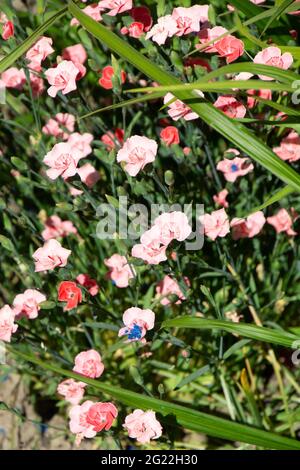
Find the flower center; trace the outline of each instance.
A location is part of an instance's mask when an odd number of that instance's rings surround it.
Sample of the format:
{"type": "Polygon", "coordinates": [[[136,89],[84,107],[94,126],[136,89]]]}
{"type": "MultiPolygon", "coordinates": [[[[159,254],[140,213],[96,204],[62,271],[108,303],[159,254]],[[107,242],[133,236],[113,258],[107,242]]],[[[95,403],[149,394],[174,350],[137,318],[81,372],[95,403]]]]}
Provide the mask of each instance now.
{"type": "Polygon", "coordinates": [[[233,172],[237,172],[239,168],[238,169],[238,165],[234,164],[232,164],[231,167],[231,171],[233,172]]]}
{"type": "Polygon", "coordinates": [[[128,335],[128,339],[141,339],[142,333],[142,328],[136,324],[134,324],[134,326],[129,330],[128,335]]]}

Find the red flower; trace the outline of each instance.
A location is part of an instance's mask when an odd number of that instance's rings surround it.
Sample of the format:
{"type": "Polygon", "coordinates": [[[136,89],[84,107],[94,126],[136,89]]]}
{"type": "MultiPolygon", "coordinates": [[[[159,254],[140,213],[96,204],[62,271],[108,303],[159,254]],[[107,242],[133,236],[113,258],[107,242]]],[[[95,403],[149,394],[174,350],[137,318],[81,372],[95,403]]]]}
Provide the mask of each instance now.
{"type": "Polygon", "coordinates": [[[12,22],[10,21],[8,21],[4,24],[2,32],[2,37],[4,40],[8,40],[11,36],[14,36],[14,26],[12,22]]]}
{"type": "Polygon", "coordinates": [[[168,126],[162,130],[160,134],[160,136],[164,143],[168,146],[172,145],[173,144],[179,144],[180,141],[178,129],[176,127],[172,126],[168,126]]]}
{"type": "Polygon", "coordinates": [[[84,287],[89,291],[90,295],[94,296],[98,294],[99,290],[99,287],[95,279],[90,278],[88,274],[79,274],[76,279],[78,283],[84,287]]]}
{"type": "Polygon", "coordinates": [[[145,32],[149,31],[151,27],[153,22],[150,11],[147,7],[143,6],[139,7],[133,7],[129,13],[130,15],[134,20],[136,22],[142,23],[144,27],[145,32]]]}
{"type": "Polygon", "coordinates": [[[82,294],[81,289],[77,286],[75,282],[69,281],[64,281],[62,282],[61,282],[58,288],[58,300],[67,302],[66,306],[64,307],[64,311],[67,311],[72,309],[76,307],[82,300],[82,294]]]}
{"type": "MultiPolygon", "coordinates": [[[[108,89],[112,89],[113,87],[112,79],[114,75],[114,70],[112,66],[106,66],[102,71],[102,75],[99,80],[99,83],[103,88],[108,89]]],[[[121,81],[122,85],[124,83],[126,79],[126,75],[125,71],[121,70],[121,81]]]]}

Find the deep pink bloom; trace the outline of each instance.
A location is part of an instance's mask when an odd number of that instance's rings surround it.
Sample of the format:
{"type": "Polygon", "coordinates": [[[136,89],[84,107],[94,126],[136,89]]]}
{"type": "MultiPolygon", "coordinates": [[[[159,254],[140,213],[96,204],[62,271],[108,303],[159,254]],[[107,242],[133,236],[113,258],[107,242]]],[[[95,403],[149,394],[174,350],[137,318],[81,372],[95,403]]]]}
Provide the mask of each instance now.
{"type": "Polygon", "coordinates": [[[298,133],[294,131],[291,131],[281,142],[280,146],[273,149],[274,152],[283,160],[289,161],[290,162],[294,162],[299,160],[300,158],[300,137],[298,133]]]}
{"type": "Polygon", "coordinates": [[[130,37],[137,38],[141,37],[144,33],[144,27],[143,23],[139,22],[132,22],[128,27],[124,27],[120,29],[121,34],[126,35],[128,34],[130,37]]]}
{"type": "MultiPolygon", "coordinates": [[[[283,55],[278,47],[270,46],[257,54],[254,59],[254,63],[268,65],[286,70],[293,64],[293,56],[288,52],[286,52],[283,55]]],[[[263,80],[274,80],[274,78],[262,75],[257,75],[263,80]]]]}
{"type": "Polygon", "coordinates": [[[21,90],[26,82],[26,78],[25,73],[23,69],[18,69],[15,67],[11,67],[4,71],[1,76],[1,79],[5,86],[5,87],[10,88],[14,88],[20,90],[21,90]]]}
{"type": "Polygon", "coordinates": [[[228,190],[224,189],[225,190],[222,190],[217,194],[213,196],[213,199],[216,204],[225,208],[227,208],[229,205],[226,199],[229,193],[228,194],[228,190]]]}
{"type": "Polygon", "coordinates": [[[129,437],[137,439],[137,441],[143,444],[149,443],[151,439],[158,439],[162,434],[162,426],[156,418],[155,412],[150,410],[146,411],[137,409],[132,413],[126,417],[123,426],[128,432],[129,437]]]}
{"type": "Polygon", "coordinates": [[[244,51],[244,43],[240,40],[231,35],[229,35],[220,40],[215,43],[215,47],[220,57],[226,58],[227,65],[228,64],[236,60],[243,55],[244,51]]]}
{"type": "Polygon", "coordinates": [[[293,223],[293,219],[292,218],[287,211],[287,210],[282,208],[278,211],[276,215],[267,218],[267,223],[271,225],[275,228],[276,232],[279,233],[286,232],[288,235],[293,236],[298,234],[294,231],[292,227],[293,223]]]}
{"type": "Polygon", "coordinates": [[[98,294],[99,290],[99,285],[98,285],[96,280],[91,278],[90,277],[88,274],[80,274],[76,277],[76,281],[86,289],[87,289],[90,295],[94,296],[98,294]]]}
{"type": "Polygon", "coordinates": [[[104,133],[101,137],[101,141],[107,146],[109,150],[116,148],[116,144],[118,145],[123,143],[124,141],[124,130],[119,128],[116,128],[115,132],[110,131],[105,134],[104,133]]]}
{"type": "Polygon", "coordinates": [[[102,362],[100,354],[92,349],[87,351],[83,351],[76,355],[75,360],[75,364],[73,368],[73,371],[84,376],[92,378],[97,378],[101,376],[104,370],[104,365],[102,362]]]}
{"type": "Polygon", "coordinates": [[[126,335],[128,338],[128,342],[140,341],[145,342],[143,339],[146,334],[148,330],[154,329],[155,316],[154,312],[149,309],[141,309],[137,307],[131,307],[124,312],[123,317],[123,322],[125,327],[120,329],[118,335],[119,337],[126,335]]]}
{"type": "Polygon", "coordinates": [[[46,165],[50,167],[46,172],[47,176],[51,179],[54,180],[60,176],[64,179],[66,179],[76,174],[78,161],[83,157],[82,153],[74,147],[72,148],[69,142],[67,143],[62,142],[62,143],[55,144],[51,151],[47,153],[43,160],[46,165]]]}
{"type": "Polygon", "coordinates": [[[125,162],[124,168],[127,173],[131,176],[135,176],[149,163],[154,162],[157,152],[158,145],[155,141],[146,137],[134,135],[126,140],[122,148],[118,151],[117,156],[117,162],[125,162]]]}
{"type": "Polygon", "coordinates": [[[166,246],[161,243],[161,232],[160,228],[155,224],[152,228],[142,234],[141,239],[140,238],[141,243],[133,246],[132,251],[132,256],[143,260],[149,264],[155,265],[167,260],[166,251],[166,246]]]}
{"type": "Polygon", "coordinates": [[[58,289],[58,300],[66,303],[64,310],[65,311],[71,310],[77,307],[78,303],[82,303],[82,294],[81,290],[77,285],[75,282],[69,281],[64,281],[59,284],[58,289]]]}
{"type": "MultiPolygon", "coordinates": [[[[112,66],[108,65],[103,68],[101,74],[102,72],[102,74],[98,82],[102,87],[108,90],[113,88],[113,80],[115,71],[114,70],[112,66]]],[[[125,83],[126,77],[126,72],[123,70],[120,71],[120,75],[117,79],[121,81],[121,84],[125,83]]]]}
{"type": "Polygon", "coordinates": [[[225,95],[223,96],[219,96],[215,103],[214,104],[215,107],[231,118],[243,118],[246,114],[246,109],[244,105],[237,100],[233,96],[225,95]]]}
{"type": "Polygon", "coordinates": [[[219,37],[223,36],[225,34],[229,34],[228,30],[227,29],[220,26],[218,26],[211,28],[207,28],[200,31],[198,35],[202,44],[200,45],[196,45],[196,48],[202,48],[202,45],[210,42],[213,41],[212,44],[208,45],[204,50],[204,52],[209,53],[214,53],[218,52],[215,46],[216,46],[219,37]]]}
{"type": "Polygon", "coordinates": [[[3,40],[7,40],[11,37],[14,36],[14,24],[10,21],[6,21],[3,25],[2,32],[2,36],[3,40]]]}
{"type": "Polygon", "coordinates": [[[40,309],[40,304],[46,300],[46,296],[37,290],[35,289],[27,289],[23,293],[16,296],[13,301],[13,310],[16,317],[21,317],[23,316],[29,319],[34,319],[38,317],[38,313],[40,309]]]}
{"type": "Polygon", "coordinates": [[[259,96],[257,97],[267,100],[272,100],[272,91],[268,89],[255,90],[249,89],[251,90],[247,90],[247,95],[251,95],[247,98],[247,105],[249,109],[251,109],[255,107],[258,102],[259,104],[258,100],[255,99],[255,96],[259,96]]]}
{"type": "Polygon", "coordinates": [[[55,238],[65,237],[71,234],[77,234],[77,230],[71,221],[62,221],[59,216],[54,215],[47,218],[45,222],[45,228],[42,232],[42,236],[45,241],[55,238]]]}
{"type": "Polygon", "coordinates": [[[79,72],[78,68],[74,64],[72,61],[63,60],[56,67],[46,70],[45,75],[48,81],[51,86],[47,91],[49,95],[54,98],[60,90],[64,96],[77,88],[76,82],[76,78],[79,72]]]}
{"type": "MultiPolygon", "coordinates": [[[[176,304],[180,304],[182,300],[185,300],[186,298],[182,292],[179,285],[176,280],[171,277],[167,275],[166,274],[162,281],[156,286],[156,293],[158,298],[161,298],[160,303],[165,306],[170,304],[171,303],[168,297],[172,295],[174,295],[178,297],[176,304]]],[[[186,277],[184,280],[187,285],[189,281],[188,281],[186,277]]]]}
{"type": "Polygon", "coordinates": [[[82,382],[75,381],[74,379],[67,379],[58,384],[57,389],[57,393],[66,398],[64,399],[73,405],[77,405],[80,402],[84,395],[86,384],[82,382]]]}
{"type": "Polygon", "coordinates": [[[187,121],[197,119],[199,116],[194,112],[183,102],[177,99],[175,101],[171,102],[174,99],[174,95],[170,94],[172,93],[167,93],[165,97],[164,98],[164,105],[170,102],[172,103],[168,104],[169,109],[168,112],[169,116],[175,121],[180,120],[178,119],[183,118],[187,121]]]}
{"type": "Polygon", "coordinates": [[[39,76],[35,73],[30,73],[30,86],[32,91],[33,97],[37,97],[41,95],[45,89],[44,80],[39,76]]]}
{"type": "Polygon", "coordinates": [[[100,1],[99,1],[98,5],[102,11],[103,10],[108,9],[109,11],[104,13],[111,16],[116,16],[116,15],[132,9],[132,0],[102,0],[100,1]]]}
{"type": "Polygon", "coordinates": [[[140,6],[136,7],[133,7],[129,12],[130,16],[134,19],[135,22],[138,22],[143,24],[144,30],[146,33],[151,27],[153,22],[152,18],[151,13],[148,7],[144,6],[140,6]]]}
{"type": "Polygon", "coordinates": [[[251,215],[245,219],[234,218],[231,222],[230,227],[231,225],[232,231],[232,237],[235,241],[241,238],[252,238],[258,234],[262,229],[266,221],[266,220],[262,211],[258,211],[251,215]]]}
{"type": "Polygon", "coordinates": [[[9,305],[4,305],[0,310],[0,341],[10,342],[11,338],[11,335],[17,331],[18,325],[14,323],[15,316],[14,312],[10,307],[9,305]]]}
{"type": "Polygon", "coordinates": [[[161,130],[160,136],[164,143],[168,146],[175,144],[179,144],[180,143],[179,132],[177,128],[173,126],[168,126],[161,130]]]}
{"type": "Polygon", "coordinates": [[[92,405],[89,409],[87,413],[86,419],[87,423],[91,425],[96,432],[100,432],[104,429],[106,431],[110,429],[112,425],[114,420],[118,416],[118,411],[116,407],[110,402],[106,403],[97,402],[92,405]]]}
{"type": "Polygon", "coordinates": [[[234,157],[236,158],[230,159],[225,158],[219,162],[218,162],[217,166],[217,170],[223,172],[225,179],[230,182],[235,182],[237,178],[245,175],[252,171],[253,171],[254,167],[252,163],[246,158],[234,157]]]}
{"type": "Polygon", "coordinates": [[[60,243],[54,239],[46,241],[43,247],[39,248],[34,252],[32,256],[35,261],[35,272],[39,272],[43,271],[52,270],[56,267],[62,267],[66,266],[68,258],[71,254],[71,250],[68,250],[62,247],[60,243]]]}
{"type": "Polygon", "coordinates": [[[104,264],[110,269],[108,276],[114,282],[117,287],[122,288],[128,287],[130,279],[134,278],[135,274],[134,268],[129,265],[127,260],[125,256],[122,256],[118,254],[114,254],[109,258],[104,260],[104,264]]]}
{"type": "Polygon", "coordinates": [[[199,219],[204,228],[204,234],[214,241],[218,237],[225,237],[229,233],[230,229],[229,220],[224,208],[220,209],[221,210],[214,211],[210,214],[205,214],[199,217],[199,219]]]}
{"type": "Polygon", "coordinates": [[[79,176],[82,182],[88,186],[90,188],[94,186],[99,180],[100,179],[100,175],[98,171],[89,163],[84,164],[84,165],[77,169],[77,173],[79,176]]]}

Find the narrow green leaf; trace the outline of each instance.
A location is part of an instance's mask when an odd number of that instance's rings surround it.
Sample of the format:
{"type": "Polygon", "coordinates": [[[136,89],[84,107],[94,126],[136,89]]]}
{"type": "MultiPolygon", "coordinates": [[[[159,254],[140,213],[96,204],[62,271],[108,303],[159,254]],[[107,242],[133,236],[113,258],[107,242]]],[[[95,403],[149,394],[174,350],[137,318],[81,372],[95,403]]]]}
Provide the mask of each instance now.
{"type": "Polygon", "coordinates": [[[280,5],[276,6],[275,10],[273,14],[269,19],[261,34],[261,36],[263,35],[272,24],[274,24],[274,21],[287,11],[288,7],[293,3],[294,3],[294,0],[284,0],[280,5]]]}

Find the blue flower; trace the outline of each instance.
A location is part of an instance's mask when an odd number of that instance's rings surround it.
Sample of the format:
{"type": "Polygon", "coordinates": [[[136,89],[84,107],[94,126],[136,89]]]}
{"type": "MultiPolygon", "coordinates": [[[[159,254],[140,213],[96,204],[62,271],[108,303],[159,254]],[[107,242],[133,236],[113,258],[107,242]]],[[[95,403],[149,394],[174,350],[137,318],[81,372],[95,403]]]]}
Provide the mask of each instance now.
{"type": "Polygon", "coordinates": [[[136,324],[134,324],[134,326],[129,330],[128,335],[128,339],[131,340],[137,340],[141,339],[142,333],[142,328],[136,324]]]}

